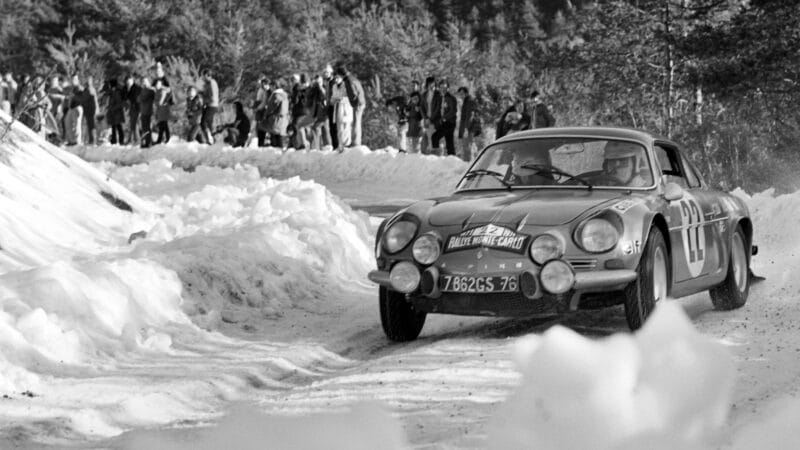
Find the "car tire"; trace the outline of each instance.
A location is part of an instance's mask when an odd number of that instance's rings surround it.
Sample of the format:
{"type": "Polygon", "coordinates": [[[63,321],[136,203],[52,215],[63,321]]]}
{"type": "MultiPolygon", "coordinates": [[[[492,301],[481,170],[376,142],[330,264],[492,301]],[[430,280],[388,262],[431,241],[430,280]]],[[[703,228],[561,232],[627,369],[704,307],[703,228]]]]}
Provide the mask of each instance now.
{"type": "Polygon", "coordinates": [[[397,342],[405,342],[414,340],[418,337],[423,327],[427,313],[416,311],[406,299],[404,294],[390,290],[382,285],[379,289],[379,296],[381,323],[386,336],[391,340],[397,342]]]}
{"type": "Polygon", "coordinates": [[[724,281],[719,285],[709,290],[712,303],[717,310],[730,310],[738,308],[742,306],[746,303],[750,288],[749,265],[749,246],[741,227],[738,226],[731,240],[731,250],[728,263],[727,275],[724,281]]]}
{"type": "Polygon", "coordinates": [[[636,330],[641,327],[660,301],[667,297],[670,273],[669,255],[667,249],[666,243],[660,230],[656,227],[651,227],[642,257],[637,268],[638,277],[624,289],[624,305],[627,322],[631,330],[636,330]]]}

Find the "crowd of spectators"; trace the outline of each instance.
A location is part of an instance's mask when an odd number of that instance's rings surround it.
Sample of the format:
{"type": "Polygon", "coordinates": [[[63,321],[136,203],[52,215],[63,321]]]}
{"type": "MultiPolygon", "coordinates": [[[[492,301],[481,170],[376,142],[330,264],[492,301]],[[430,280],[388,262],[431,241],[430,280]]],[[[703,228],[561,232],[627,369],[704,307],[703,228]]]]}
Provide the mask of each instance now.
{"type": "MultiPolygon", "coordinates": [[[[246,146],[254,138],[259,147],[322,149],[325,145],[337,150],[362,144],[362,123],[367,102],[365,92],[359,80],[342,64],[327,66],[317,75],[299,73],[285,79],[260,75],[254,100],[233,100],[234,117],[232,122],[215,127],[215,119],[221,110],[220,89],[212,71],[206,69],[200,72],[200,79],[186,87],[182,136],[186,141],[213,144],[219,134],[224,134],[224,141],[234,146],[246,146]]],[[[98,118],[103,118],[110,144],[149,146],[170,141],[175,121],[175,94],[160,62],[145,74],[128,74],[121,82],[116,79],[106,80],[99,93],[92,77],[73,76],[68,80],[56,75],[47,80],[42,77],[26,77],[18,84],[9,72],[0,79],[0,108],[54,141],[70,145],[98,143],[98,118]]],[[[477,138],[482,135],[483,129],[477,105],[466,86],[460,86],[453,93],[447,79],[428,76],[421,91],[419,81],[412,81],[409,92],[386,99],[384,104],[397,112],[397,147],[401,152],[459,156],[468,161],[472,159],[477,138]]],[[[514,131],[553,126],[555,121],[536,90],[526,101],[512,100],[496,125],[496,138],[514,131]]]]}

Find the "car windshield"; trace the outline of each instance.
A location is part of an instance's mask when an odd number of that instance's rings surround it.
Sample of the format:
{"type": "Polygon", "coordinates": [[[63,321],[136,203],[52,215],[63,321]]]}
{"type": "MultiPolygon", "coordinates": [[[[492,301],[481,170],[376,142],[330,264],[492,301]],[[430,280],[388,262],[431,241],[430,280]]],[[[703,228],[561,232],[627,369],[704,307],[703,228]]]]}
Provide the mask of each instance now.
{"type": "Polygon", "coordinates": [[[590,138],[532,138],[505,142],[492,145],[484,151],[461,180],[457,189],[489,189],[521,187],[552,187],[573,186],[587,188],[648,188],[654,185],[650,163],[645,147],[637,142],[621,140],[590,138]]]}

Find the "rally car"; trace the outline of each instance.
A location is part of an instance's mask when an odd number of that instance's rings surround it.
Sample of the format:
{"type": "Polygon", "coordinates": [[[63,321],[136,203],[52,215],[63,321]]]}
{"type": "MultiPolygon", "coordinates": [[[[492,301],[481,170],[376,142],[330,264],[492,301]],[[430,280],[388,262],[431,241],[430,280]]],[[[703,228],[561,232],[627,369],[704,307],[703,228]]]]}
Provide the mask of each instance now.
{"type": "Polygon", "coordinates": [[[746,303],[750,286],[749,265],[756,248],[752,243],[753,226],[748,209],[740,198],[710,188],[676,143],[642,131],[613,128],[588,127],[584,128],[551,128],[514,133],[487,146],[471,164],[451,196],[420,201],[401,210],[380,224],[376,238],[377,269],[367,275],[379,286],[380,317],[386,336],[395,342],[417,339],[428,313],[524,317],[557,315],[577,310],[622,304],[630,329],[639,329],[658,302],[707,290],[716,309],[734,309],[746,303]]]}

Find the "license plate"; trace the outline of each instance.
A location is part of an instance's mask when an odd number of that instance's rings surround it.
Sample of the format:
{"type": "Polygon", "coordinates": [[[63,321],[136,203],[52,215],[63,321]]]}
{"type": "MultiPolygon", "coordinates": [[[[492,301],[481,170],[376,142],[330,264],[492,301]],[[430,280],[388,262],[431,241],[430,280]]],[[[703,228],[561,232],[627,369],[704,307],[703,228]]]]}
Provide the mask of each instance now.
{"type": "Polygon", "coordinates": [[[493,276],[478,276],[444,275],[440,279],[440,291],[445,292],[472,293],[482,293],[513,292],[518,291],[518,277],[515,275],[493,276]]]}

